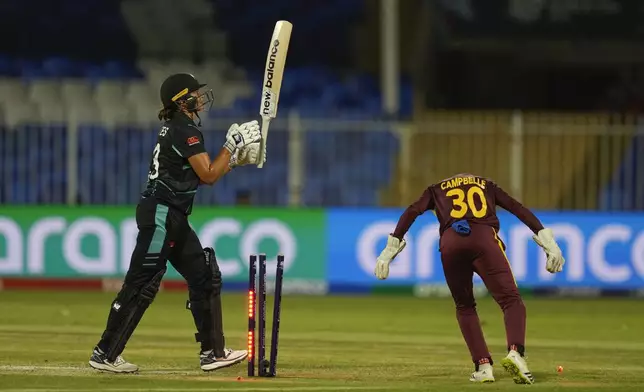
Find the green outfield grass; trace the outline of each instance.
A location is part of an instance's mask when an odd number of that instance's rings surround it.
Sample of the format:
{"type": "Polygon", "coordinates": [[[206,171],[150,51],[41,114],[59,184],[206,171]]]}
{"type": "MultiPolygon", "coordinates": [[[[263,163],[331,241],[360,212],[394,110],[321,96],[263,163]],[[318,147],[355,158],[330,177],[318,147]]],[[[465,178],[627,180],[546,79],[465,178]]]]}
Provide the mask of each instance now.
{"type": "MultiPolygon", "coordinates": [[[[110,375],[92,371],[87,364],[90,353],[102,330],[113,293],[0,292],[0,390],[58,391],[198,391],[221,390],[256,391],[423,391],[504,390],[527,388],[549,391],[644,391],[644,301],[609,299],[586,300],[526,299],[528,311],[527,358],[538,383],[531,386],[518,386],[497,366],[495,384],[470,385],[467,379],[473,367],[457,326],[451,300],[380,296],[364,297],[325,297],[285,296],[283,302],[278,379],[246,378],[246,363],[214,373],[203,373],[198,367],[198,346],[195,342],[191,316],[184,308],[186,296],[174,293],[161,293],[144,318],[124,354],[127,360],[140,365],[141,371],[135,375],[110,375]],[[558,365],[565,367],[562,375],[555,372],[558,365]]],[[[225,325],[229,347],[244,348],[246,331],[245,298],[241,295],[226,295],[225,300],[225,325]]],[[[497,362],[504,355],[505,345],[501,313],[491,299],[481,299],[478,305],[488,342],[497,362]]]]}

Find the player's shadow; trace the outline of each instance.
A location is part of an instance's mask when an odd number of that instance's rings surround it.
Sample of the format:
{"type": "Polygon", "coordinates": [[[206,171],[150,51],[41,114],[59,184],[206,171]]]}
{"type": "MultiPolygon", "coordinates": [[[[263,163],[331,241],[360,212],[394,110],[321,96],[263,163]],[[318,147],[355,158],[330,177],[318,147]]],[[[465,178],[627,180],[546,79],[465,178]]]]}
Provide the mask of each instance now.
{"type": "Polygon", "coordinates": [[[546,372],[533,372],[533,375],[535,379],[535,383],[552,381],[558,377],[556,374],[554,376],[552,373],[546,372]]]}
{"type": "MultiPolygon", "coordinates": [[[[540,384],[543,382],[549,382],[554,380],[558,377],[556,374],[554,375],[548,372],[532,372],[535,380],[535,384],[540,384]]],[[[501,382],[505,383],[506,381],[513,382],[513,377],[502,368],[504,367],[497,367],[495,364],[494,375],[497,382],[501,381],[501,382]]]]}

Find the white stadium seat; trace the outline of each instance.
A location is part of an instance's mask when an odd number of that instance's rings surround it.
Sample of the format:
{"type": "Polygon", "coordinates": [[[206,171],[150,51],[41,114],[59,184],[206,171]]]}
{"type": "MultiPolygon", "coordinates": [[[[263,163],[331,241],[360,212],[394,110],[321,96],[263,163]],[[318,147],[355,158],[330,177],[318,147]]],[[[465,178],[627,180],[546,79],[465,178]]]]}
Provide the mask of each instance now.
{"type": "Polygon", "coordinates": [[[61,94],[63,99],[67,105],[73,105],[89,101],[93,99],[93,93],[92,89],[90,85],[87,81],[80,79],[63,79],[61,83],[61,94]]]}
{"type": "Polygon", "coordinates": [[[77,123],[96,123],[100,121],[100,117],[98,108],[93,100],[89,100],[85,102],[80,102],[74,105],[68,106],[66,111],[69,121],[77,123]]]}
{"type": "Polygon", "coordinates": [[[40,114],[41,121],[45,123],[64,123],[66,119],[66,114],[65,107],[61,101],[51,101],[47,102],[44,102],[37,105],[38,110],[40,114]]]}
{"type": "Polygon", "coordinates": [[[159,100],[159,94],[157,90],[152,89],[148,83],[142,81],[140,82],[135,82],[129,83],[126,87],[125,101],[131,103],[135,105],[140,104],[144,102],[157,101],[159,100]]]}
{"type": "Polygon", "coordinates": [[[40,121],[40,114],[36,107],[32,103],[26,102],[5,102],[4,107],[4,120],[6,124],[13,127],[25,123],[34,123],[40,121]]]}
{"type": "Polygon", "coordinates": [[[123,82],[115,81],[107,81],[102,81],[97,84],[94,93],[94,95],[96,102],[99,106],[106,105],[116,104],[116,103],[125,101],[125,86],[123,82]]]}
{"type": "Polygon", "coordinates": [[[60,102],[61,100],[61,83],[57,81],[53,80],[35,80],[30,83],[29,88],[29,97],[30,101],[39,103],[60,102]]]}
{"type": "Polygon", "coordinates": [[[132,106],[122,102],[114,102],[112,103],[104,103],[98,105],[99,117],[100,122],[109,127],[112,127],[117,125],[131,123],[133,119],[134,109],[132,106]]]}
{"type": "Polygon", "coordinates": [[[27,88],[23,82],[19,79],[15,78],[0,78],[0,103],[12,101],[19,101],[23,102],[28,99],[27,88]]]}
{"type": "Polygon", "coordinates": [[[160,123],[157,116],[160,109],[162,105],[148,101],[146,101],[134,106],[134,119],[137,123],[144,124],[155,124],[160,123]]]}

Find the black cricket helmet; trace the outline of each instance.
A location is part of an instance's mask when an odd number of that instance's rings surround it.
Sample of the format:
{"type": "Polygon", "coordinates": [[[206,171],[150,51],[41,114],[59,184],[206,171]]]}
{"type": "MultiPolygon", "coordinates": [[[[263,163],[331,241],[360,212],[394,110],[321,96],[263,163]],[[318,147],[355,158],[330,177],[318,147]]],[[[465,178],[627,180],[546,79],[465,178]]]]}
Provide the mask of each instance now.
{"type": "Polygon", "coordinates": [[[191,74],[187,73],[178,73],[169,76],[162,84],[160,90],[160,98],[165,109],[170,109],[174,106],[185,106],[188,112],[196,113],[200,111],[208,111],[212,106],[214,97],[211,89],[205,90],[196,95],[192,95],[193,92],[198,92],[208,85],[202,84],[191,74]]]}

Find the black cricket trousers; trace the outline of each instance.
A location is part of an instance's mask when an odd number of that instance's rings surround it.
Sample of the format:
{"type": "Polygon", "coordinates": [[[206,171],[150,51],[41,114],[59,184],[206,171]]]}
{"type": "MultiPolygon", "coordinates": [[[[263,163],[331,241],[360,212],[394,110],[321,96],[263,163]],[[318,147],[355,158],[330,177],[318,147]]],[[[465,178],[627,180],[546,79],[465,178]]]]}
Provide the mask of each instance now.
{"type": "MultiPolygon", "coordinates": [[[[105,330],[98,345],[113,360],[121,353],[147,307],[137,310],[136,298],[143,292],[153,299],[157,292],[149,293],[149,287],[159,287],[161,277],[165,273],[168,260],[188,283],[190,302],[207,301],[212,291],[212,268],[207,264],[203,248],[196,234],[189,225],[187,217],[182,211],[161,203],[153,197],[141,199],[136,210],[136,220],[139,231],[136,244],[123,285],[112,305],[105,330]],[[131,317],[130,321],[124,324],[127,317],[131,317]]],[[[208,341],[201,346],[207,348],[208,341]]]]}
{"type": "Polygon", "coordinates": [[[199,293],[204,291],[211,283],[210,278],[212,274],[210,267],[206,263],[203,248],[196,233],[189,225],[187,216],[181,211],[161,203],[152,196],[141,200],[136,209],[136,220],[139,231],[127,274],[124,283],[131,287],[141,288],[147,283],[160,271],[166,267],[167,260],[181,274],[188,284],[191,292],[199,293]]]}

